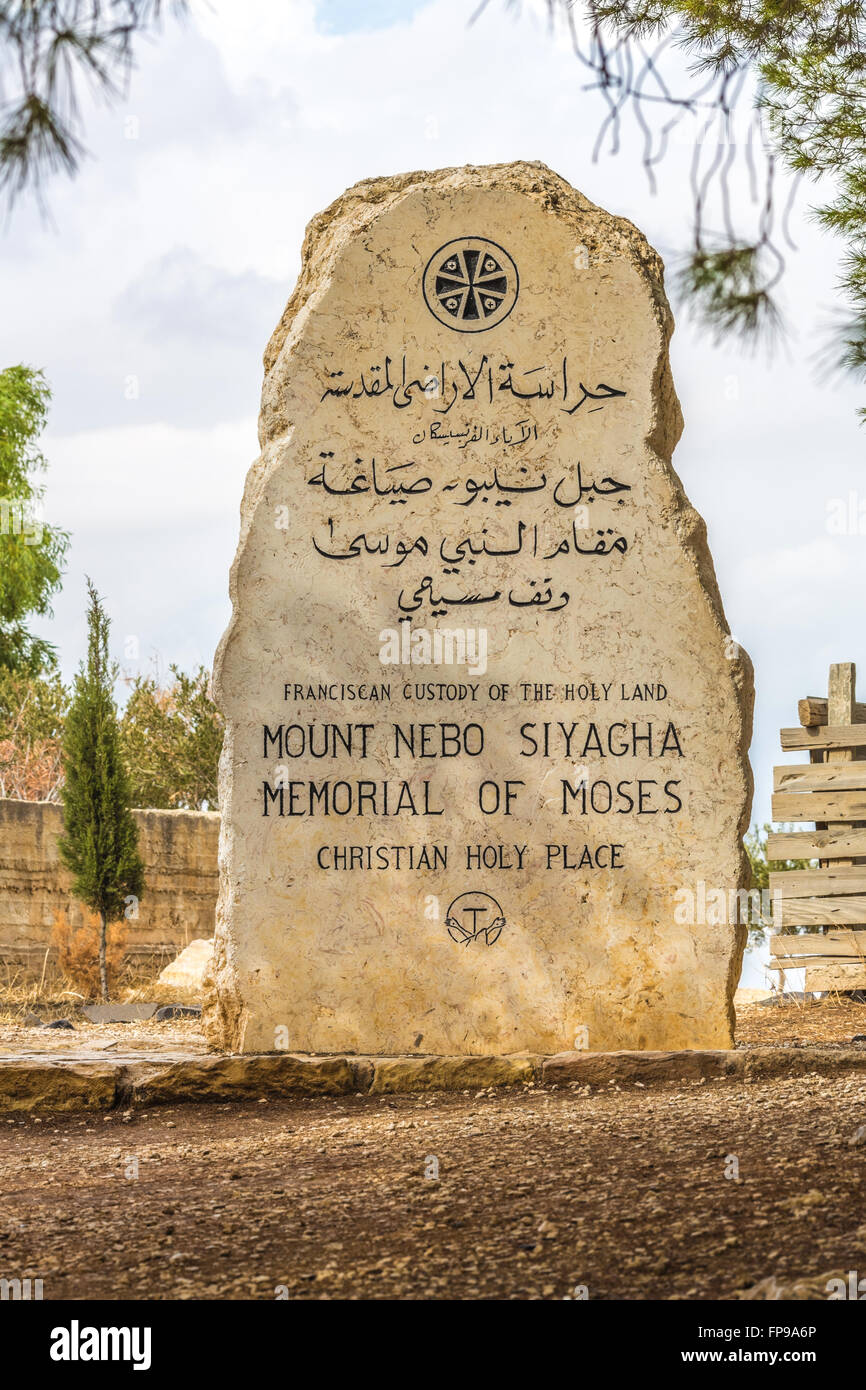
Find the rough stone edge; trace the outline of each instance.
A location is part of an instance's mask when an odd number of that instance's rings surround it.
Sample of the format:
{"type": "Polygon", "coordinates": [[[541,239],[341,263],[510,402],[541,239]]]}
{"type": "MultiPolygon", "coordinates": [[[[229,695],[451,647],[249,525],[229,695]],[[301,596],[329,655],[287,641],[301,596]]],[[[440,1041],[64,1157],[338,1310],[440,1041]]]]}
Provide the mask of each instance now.
{"type": "MultiPolygon", "coordinates": [[[[258,497],[281,454],[272,446],[291,437],[294,424],[275,411],[268,397],[267,381],[284,355],[288,355],[348,239],[356,237],[420,185],[457,187],[471,177],[479,186],[512,187],[538,202],[544,210],[570,221],[583,242],[609,260],[626,257],[649,287],[659,332],[659,351],[653,375],[654,414],[645,442],[664,467],[670,488],[672,524],[694,569],[723,643],[730,633],[708,543],[706,523],[689,501],[671,458],[684,426],[668,357],[674,321],[664,289],[664,268],[661,258],[634,223],[601,209],[541,161],[516,161],[495,165],[468,165],[365,179],[352,186],[312,219],[305,232],[299,278],[263,356],[265,380],[259,423],[260,455],[248,471],[241,511],[241,532],[228,583],[232,611],[215,656],[212,684],[213,696],[225,715],[220,685],[223,657],[237,624],[237,575],[258,497]]],[[[220,839],[220,884],[212,972],[206,980],[201,1024],[212,1047],[242,1049],[246,1015],[225,930],[223,848],[228,846],[227,813],[230,801],[229,757],[234,737],[228,715],[220,769],[220,804],[224,811],[220,839]]],[[[740,868],[738,888],[749,886],[751,874],[743,839],[750,825],[754,780],[749,757],[755,700],[753,666],[747,653],[740,646],[730,663],[732,687],[740,715],[737,757],[744,776],[743,811],[737,828],[740,868]]],[[[730,958],[726,1002],[730,1041],[734,1041],[736,1024],[734,998],[748,936],[747,925],[734,923],[735,939],[730,958]]]]}
{"type": "Polygon", "coordinates": [[[866,1071],[866,1048],[771,1047],[746,1050],[567,1052],[548,1056],[526,1053],[508,1055],[384,1056],[269,1054],[196,1055],[164,1063],[154,1058],[113,1064],[60,1058],[50,1061],[0,1057],[0,1114],[97,1110],[184,1103],[225,1102],[287,1097],[310,1098],[356,1094],[381,1095],[531,1086],[580,1088],[631,1085],[651,1090],[654,1086],[722,1080],[747,1083],[866,1071]]]}
{"type": "Polygon", "coordinates": [[[60,1057],[55,1061],[20,1059],[8,1060],[0,1056],[0,1113],[29,1113],[43,1110],[53,1113],[67,1111],[99,1111],[113,1108],[118,1101],[119,1065],[100,1061],[76,1061],[60,1057]]]}
{"type": "Polygon", "coordinates": [[[537,1054],[520,1053],[507,1055],[461,1055],[410,1057],[375,1057],[369,1059],[372,1064],[371,1084],[368,1089],[370,1094],[385,1094],[450,1090],[536,1084],[540,1077],[544,1058],[537,1054]]]}
{"type": "Polygon", "coordinates": [[[122,1064],[118,1085],[118,1103],[144,1106],[185,1101],[240,1100],[294,1096],[312,1097],[345,1095],[355,1092],[366,1077],[352,1065],[353,1059],[343,1055],[313,1057],[283,1053],[198,1056],[198,1058],[165,1064],[148,1060],[122,1064]]]}

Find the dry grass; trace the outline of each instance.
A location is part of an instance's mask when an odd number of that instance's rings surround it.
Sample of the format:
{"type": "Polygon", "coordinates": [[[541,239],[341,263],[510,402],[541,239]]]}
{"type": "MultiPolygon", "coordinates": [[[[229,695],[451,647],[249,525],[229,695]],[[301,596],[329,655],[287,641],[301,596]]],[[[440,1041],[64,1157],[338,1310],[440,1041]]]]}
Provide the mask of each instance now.
{"type": "Polygon", "coordinates": [[[856,1034],[866,1035],[866,1004],[856,1003],[845,995],[826,995],[820,1000],[804,1001],[793,996],[781,996],[785,1003],[747,1004],[737,1009],[737,1043],[749,1045],[792,1045],[849,1044],[856,1034]]]}
{"type": "MultiPolygon", "coordinates": [[[[75,927],[71,924],[65,910],[55,913],[52,934],[52,942],[61,972],[70,987],[86,998],[99,998],[99,951],[101,919],[97,913],[87,912],[83,924],[75,927]]],[[[124,922],[112,922],[106,928],[106,963],[109,988],[114,986],[121,971],[126,957],[127,930],[124,922]]]]}
{"type": "MultiPolygon", "coordinates": [[[[25,965],[0,958],[0,1025],[21,1024],[28,1013],[37,1014],[45,1023],[64,1017],[81,1004],[98,1001],[98,993],[94,991],[88,993],[74,987],[60,968],[56,949],[49,947],[40,963],[25,965]]],[[[167,954],[162,957],[126,955],[112,979],[111,997],[113,1002],[157,1001],[162,1002],[199,1003],[199,998],[186,997],[183,991],[157,986],[157,976],[174,956],[167,954]]]]}

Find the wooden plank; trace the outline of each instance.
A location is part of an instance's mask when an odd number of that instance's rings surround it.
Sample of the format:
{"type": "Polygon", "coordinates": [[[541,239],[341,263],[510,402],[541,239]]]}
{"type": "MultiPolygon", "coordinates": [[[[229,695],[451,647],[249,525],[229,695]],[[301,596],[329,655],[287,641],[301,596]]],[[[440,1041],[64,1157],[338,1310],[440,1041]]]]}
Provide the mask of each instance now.
{"type": "MultiPolygon", "coordinates": [[[[828,700],[823,697],[806,697],[798,702],[798,716],[801,725],[808,727],[814,727],[828,724],[828,700]]],[[[855,702],[853,723],[866,723],[866,705],[855,702]]]]}
{"type": "MultiPolygon", "coordinates": [[[[826,754],[823,749],[811,748],[808,755],[811,765],[822,765],[826,759],[826,754]]],[[[816,823],[816,829],[823,830],[827,828],[824,822],[816,823]]],[[[827,861],[821,861],[825,867],[827,861]]]]}
{"type": "Polygon", "coordinates": [[[830,896],[836,894],[866,894],[866,866],[834,866],[824,869],[772,871],[769,876],[770,894],[779,894],[783,900],[796,898],[830,896]]]}
{"type": "Polygon", "coordinates": [[[801,727],[785,728],[780,731],[782,749],[787,752],[808,749],[859,749],[866,748],[866,725],[849,724],[819,727],[810,729],[801,727]]]}
{"type": "MultiPolygon", "coordinates": [[[[828,689],[828,726],[849,726],[855,724],[855,701],[856,669],[854,663],[835,663],[830,666],[828,689]]],[[[837,763],[849,763],[855,759],[852,749],[829,749],[825,761],[830,764],[837,763]]],[[[851,820],[850,816],[843,811],[839,815],[838,821],[831,816],[826,817],[828,830],[843,830],[847,827],[840,822],[851,820]]]]}
{"type": "Polygon", "coordinates": [[[849,958],[855,960],[866,959],[866,931],[834,930],[825,934],[812,932],[801,935],[779,934],[771,934],[769,943],[772,957],[793,957],[815,955],[849,958]]]}
{"type": "MultiPolygon", "coordinates": [[[[850,967],[856,970],[866,970],[866,961],[861,962],[858,958],[846,957],[842,958],[833,956],[793,956],[772,958],[766,965],[766,969],[784,972],[793,969],[828,967],[846,969],[850,967]]],[[[839,985],[834,987],[841,988],[848,987],[839,985]]]]}
{"type": "Polygon", "coordinates": [[[788,927],[843,925],[850,926],[866,925],[866,896],[828,897],[784,899],[774,905],[773,919],[774,925],[788,927]]]}
{"type": "Polygon", "coordinates": [[[849,965],[839,962],[835,962],[823,967],[810,967],[805,971],[805,991],[848,991],[856,989],[866,989],[866,969],[858,965],[849,965]]]}
{"type": "Polygon", "coordinates": [[[866,828],[860,829],[851,829],[841,832],[825,830],[772,832],[768,835],[767,858],[772,861],[796,860],[817,858],[826,860],[866,856],[866,828]]]}
{"type": "Polygon", "coordinates": [[[777,792],[805,792],[834,790],[866,790],[866,760],[846,762],[829,762],[779,765],[773,768],[773,790],[777,792]]]}
{"type": "Polygon", "coordinates": [[[826,792],[815,792],[799,794],[783,792],[774,794],[771,803],[773,820],[778,822],[803,821],[836,823],[827,825],[829,831],[848,828],[837,823],[847,822],[866,821],[866,791],[840,791],[830,790],[826,792]]]}

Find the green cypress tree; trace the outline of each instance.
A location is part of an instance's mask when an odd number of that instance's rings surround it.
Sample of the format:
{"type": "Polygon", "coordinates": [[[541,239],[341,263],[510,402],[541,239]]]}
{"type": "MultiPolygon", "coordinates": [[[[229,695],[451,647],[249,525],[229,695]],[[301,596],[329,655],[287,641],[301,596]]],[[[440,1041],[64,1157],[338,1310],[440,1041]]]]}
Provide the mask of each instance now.
{"type": "Polygon", "coordinates": [[[107,925],[122,918],[129,896],[140,898],[144,885],[144,866],[138,852],[138,827],[131,813],[129,783],[121,755],[116,707],[113,696],[115,669],[108,656],[109,621],[93,583],[88,578],[88,654],[75,679],[72,702],[66,719],[63,750],[65,781],[63,793],[65,834],[60,841],[61,857],[74,876],[73,891],[100,919],[99,962],[102,1000],[108,1000],[106,949],[107,925]]]}

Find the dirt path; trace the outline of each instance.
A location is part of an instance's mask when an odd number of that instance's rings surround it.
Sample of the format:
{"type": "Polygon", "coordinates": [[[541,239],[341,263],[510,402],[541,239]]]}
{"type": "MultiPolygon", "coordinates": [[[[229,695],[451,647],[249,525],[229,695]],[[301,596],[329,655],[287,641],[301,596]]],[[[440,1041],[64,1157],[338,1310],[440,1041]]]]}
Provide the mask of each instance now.
{"type": "Polygon", "coordinates": [[[861,1077],[738,1085],[723,1083],[587,1094],[529,1088],[521,1093],[420,1096],[175,1107],[106,1117],[0,1120],[0,1277],[43,1278],[45,1298],[273,1298],[279,1285],[293,1298],[562,1298],[584,1284],[593,1299],[728,1297],[770,1274],[793,1278],[833,1270],[866,1272],[866,1145],[850,1148],[847,1141],[866,1120],[866,1081],[861,1077]],[[726,1155],[738,1158],[740,1181],[725,1178],[726,1155]]]}

